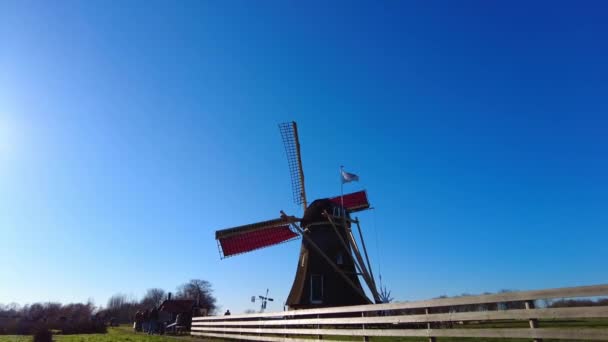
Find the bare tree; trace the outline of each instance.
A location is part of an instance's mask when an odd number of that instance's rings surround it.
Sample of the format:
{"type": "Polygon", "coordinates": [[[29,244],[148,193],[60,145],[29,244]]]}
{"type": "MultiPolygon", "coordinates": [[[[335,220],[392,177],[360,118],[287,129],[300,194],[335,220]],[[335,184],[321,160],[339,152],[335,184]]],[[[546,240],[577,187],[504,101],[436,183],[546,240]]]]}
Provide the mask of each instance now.
{"type": "Polygon", "coordinates": [[[115,294],[108,299],[107,308],[108,309],[110,310],[115,309],[119,309],[123,306],[128,302],[125,294],[115,294]]]}
{"type": "Polygon", "coordinates": [[[127,299],[126,295],[122,294],[116,294],[108,299],[107,307],[104,311],[104,315],[116,319],[120,323],[127,323],[131,321],[137,310],[139,306],[139,304],[136,300],[132,299],[127,299]]]}
{"type": "Polygon", "coordinates": [[[188,282],[178,287],[177,290],[176,297],[182,299],[190,299],[195,300],[200,307],[207,308],[208,312],[211,313],[215,312],[216,308],[216,299],[212,296],[213,289],[212,291],[211,283],[205,280],[197,279],[193,279],[188,282]]]}
{"type": "Polygon", "coordinates": [[[151,288],[147,290],[146,295],[142,298],[141,302],[141,306],[146,308],[153,307],[157,307],[161,305],[164,300],[166,296],[166,294],[164,290],[159,288],[151,288]]]}

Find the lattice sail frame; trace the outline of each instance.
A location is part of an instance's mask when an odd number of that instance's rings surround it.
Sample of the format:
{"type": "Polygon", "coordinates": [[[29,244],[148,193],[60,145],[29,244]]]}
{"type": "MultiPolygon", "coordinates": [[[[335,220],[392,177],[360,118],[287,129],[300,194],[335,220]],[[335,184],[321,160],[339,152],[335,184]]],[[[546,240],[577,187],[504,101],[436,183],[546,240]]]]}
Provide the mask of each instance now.
{"type": "Polygon", "coordinates": [[[286,152],[291,179],[293,199],[296,204],[302,205],[304,210],[306,209],[307,205],[304,181],[304,176],[300,151],[300,147],[297,129],[297,125],[295,122],[279,123],[279,127],[286,152]]]}

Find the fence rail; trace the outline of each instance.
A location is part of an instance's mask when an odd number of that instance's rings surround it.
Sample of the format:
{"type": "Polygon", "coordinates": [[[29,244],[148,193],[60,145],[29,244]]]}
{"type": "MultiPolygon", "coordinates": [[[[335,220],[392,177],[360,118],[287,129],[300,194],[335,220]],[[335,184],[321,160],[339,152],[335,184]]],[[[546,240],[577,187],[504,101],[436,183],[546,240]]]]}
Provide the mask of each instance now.
{"type": "Polygon", "coordinates": [[[488,295],[445,298],[412,302],[365,305],[226,316],[193,317],[191,335],[242,340],[271,341],[311,341],[310,336],[321,339],[325,336],[359,336],[364,340],[379,336],[406,337],[424,337],[432,341],[439,337],[518,338],[526,338],[539,341],[545,338],[569,340],[608,340],[608,321],[596,327],[584,327],[585,319],[608,319],[608,306],[567,307],[559,308],[536,308],[534,303],[539,300],[561,298],[599,297],[608,295],[608,285],[591,286],[504,293],[488,295]],[[579,326],[561,327],[548,323],[552,320],[579,320],[579,326]],[[527,327],[523,327],[517,322],[524,322],[527,327]]]}

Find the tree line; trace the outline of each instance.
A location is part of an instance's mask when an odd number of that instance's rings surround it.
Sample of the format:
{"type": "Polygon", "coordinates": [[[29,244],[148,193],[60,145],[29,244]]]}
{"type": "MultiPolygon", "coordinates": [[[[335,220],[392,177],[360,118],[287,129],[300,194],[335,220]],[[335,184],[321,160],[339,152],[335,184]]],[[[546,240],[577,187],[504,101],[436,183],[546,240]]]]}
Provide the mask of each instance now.
{"type": "MultiPolygon", "coordinates": [[[[33,335],[37,330],[49,329],[58,330],[65,334],[102,333],[106,332],[106,327],[110,322],[123,323],[131,323],[136,312],[154,307],[158,308],[168,297],[168,292],[159,288],[150,288],[140,300],[135,299],[119,293],[109,297],[106,307],[96,307],[90,299],[87,303],[77,303],[65,304],[49,302],[29,304],[21,306],[15,303],[0,305],[0,334],[33,335]]],[[[209,314],[215,313],[217,307],[211,283],[205,280],[193,279],[177,287],[172,299],[185,299],[194,300],[197,306],[206,309],[209,314]]]]}
{"type": "Polygon", "coordinates": [[[99,320],[95,313],[97,309],[91,301],[84,303],[61,304],[59,303],[36,303],[29,305],[20,306],[14,303],[7,305],[0,304],[0,334],[32,335],[38,331],[51,329],[60,330],[64,334],[105,333],[106,327],[103,321],[99,320]]]}

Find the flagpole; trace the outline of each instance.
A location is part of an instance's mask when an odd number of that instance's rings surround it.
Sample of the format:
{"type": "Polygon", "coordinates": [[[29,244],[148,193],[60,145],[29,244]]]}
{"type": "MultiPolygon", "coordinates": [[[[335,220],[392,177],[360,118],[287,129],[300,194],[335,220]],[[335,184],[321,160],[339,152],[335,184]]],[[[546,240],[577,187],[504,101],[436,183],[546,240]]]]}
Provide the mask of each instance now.
{"type": "Polygon", "coordinates": [[[343,168],[344,168],[341,164],[340,169],[340,174],[341,190],[341,194],[340,199],[341,197],[341,211],[344,210],[343,199],[343,187],[344,183],[343,174],[343,168]]]}

